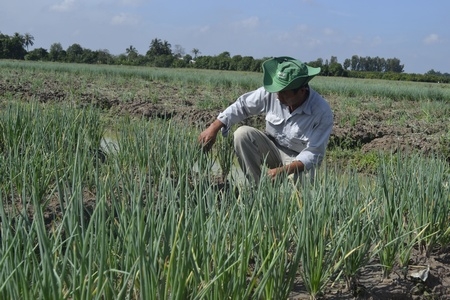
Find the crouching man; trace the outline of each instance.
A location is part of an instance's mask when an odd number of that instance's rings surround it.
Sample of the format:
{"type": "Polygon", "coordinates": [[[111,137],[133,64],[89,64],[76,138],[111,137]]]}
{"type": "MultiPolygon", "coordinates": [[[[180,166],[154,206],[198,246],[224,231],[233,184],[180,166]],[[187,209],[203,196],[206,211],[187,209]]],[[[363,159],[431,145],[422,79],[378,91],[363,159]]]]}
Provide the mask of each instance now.
{"type": "Polygon", "coordinates": [[[199,135],[198,140],[205,150],[209,150],[214,143],[219,130],[225,135],[229,130],[231,126],[253,115],[265,114],[266,127],[264,132],[249,126],[241,126],[234,133],[234,149],[241,167],[249,180],[258,183],[261,178],[262,166],[266,165],[268,169],[267,174],[270,178],[274,179],[281,175],[288,175],[293,174],[295,178],[301,177],[307,172],[312,180],[316,169],[321,163],[324,158],[328,141],[332,130],[333,122],[333,114],[327,101],[309,86],[309,81],[320,72],[320,68],[313,68],[291,57],[279,57],[266,60],[263,64],[263,86],[241,96],[231,105],[218,115],[217,119],[205,130],[199,135]]]}

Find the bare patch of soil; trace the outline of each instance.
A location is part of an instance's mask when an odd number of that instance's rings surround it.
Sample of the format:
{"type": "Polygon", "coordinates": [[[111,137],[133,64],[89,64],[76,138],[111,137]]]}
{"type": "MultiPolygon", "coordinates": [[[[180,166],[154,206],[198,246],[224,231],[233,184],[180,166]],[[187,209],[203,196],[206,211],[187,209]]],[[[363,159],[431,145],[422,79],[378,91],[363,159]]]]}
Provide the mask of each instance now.
{"type": "MultiPolygon", "coordinates": [[[[330,282],[325,290],[325,294],[318,298],[331,300],[346,299],[360,299],[375,300],[396,299],[400,300],[439,299],[450,299],[450,253],[449,249],[438,249],[428,258],[423,255],[416,249],[414,248],[410,265],[407,270],[403,270],[395,266],[392,272],[387,278],[383,278],[383,271],[377,260],[372,260],[369,264],[361,270],[357,286],[354,291],[349,291],[344,281],[340,280],[334,282],[330,282]],[[425,280],[416,277],[418,272],[426,270],[430,267],[425,280]]],[[[290,299],[310,299],[300,279],[294,286],[290,299]]]]}

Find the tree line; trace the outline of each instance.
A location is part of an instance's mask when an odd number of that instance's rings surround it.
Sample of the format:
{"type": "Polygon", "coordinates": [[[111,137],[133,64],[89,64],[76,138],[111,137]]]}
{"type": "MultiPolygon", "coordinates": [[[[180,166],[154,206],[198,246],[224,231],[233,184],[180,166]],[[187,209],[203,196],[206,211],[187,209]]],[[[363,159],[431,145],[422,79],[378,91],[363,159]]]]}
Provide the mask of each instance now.
{"type": "MultiPolygon", "coordinates": [[[[0,59],[12,59],[38,61],[48,61],[74,63],[123,65],[182,68],[192,68],[239,71],[261,72],[261,63],[270,57],[256,59],[251,56],[232,55],[226,51],[214,56],[204,56],[196,47],[187,53],[181,45],[171,45],[168,41],[155,38],[151,40],[148,51],[144,54],[140,54],[136,48],[131,45],[122,54],[113,55],[106,49],[94,51],[75,43],[64,49],[60,43],[53,43],[48,50],[43,48],[37,48],[29,51],[29,47],[34,45],[34,37],[28,33],[23,34],[16,33],[11,37],[0,32],[0,59]]],[[[321,67],[321,76],[332,76],[417,81],[450,83],[450,74],[431,70],[424,74],[404,74],[404,66],[398,58],[365,57],[354,55],[350,58],[345,59],[343,63],[339,63],[337,57],[333,56],[329,60],[320,58],[314,61],[307,62],[310,66],[321,67]]]]}

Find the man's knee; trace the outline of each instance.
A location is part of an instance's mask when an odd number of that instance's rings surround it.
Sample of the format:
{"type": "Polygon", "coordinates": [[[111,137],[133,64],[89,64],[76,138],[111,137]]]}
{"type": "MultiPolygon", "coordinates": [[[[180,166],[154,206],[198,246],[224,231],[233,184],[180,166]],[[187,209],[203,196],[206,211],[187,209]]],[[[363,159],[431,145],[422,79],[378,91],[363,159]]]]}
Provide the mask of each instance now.
{"type": "Polygon", "coordinates": [[[240,144],[243,142],[248,141],[251,135],[250,133],[257,129],[254,128],[246,125],[245,125],[238,127],[233,134],[234,138],[234,143],[235,145],[240,144]]]}

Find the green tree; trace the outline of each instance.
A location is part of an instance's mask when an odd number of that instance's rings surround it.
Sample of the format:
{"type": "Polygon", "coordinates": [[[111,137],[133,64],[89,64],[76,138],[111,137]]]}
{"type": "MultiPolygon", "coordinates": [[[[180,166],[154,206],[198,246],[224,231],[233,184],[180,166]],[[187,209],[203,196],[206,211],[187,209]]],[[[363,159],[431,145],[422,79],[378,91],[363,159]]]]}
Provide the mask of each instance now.
{"type": "Polygon", "coordinates": [[[152,65],[156,67],[167,68],[172,66],[175,58],[171,55],[161,55],[154,57],[152,61],[151,60],[152,65]]]}
{"type": "Polygon", "coordinates": [[[114,62],[114,58],[113,57],[107,49],[103,49],[95,51],[96,55],[96,63],[101,64],[111,64],[114,62]]]}
{"type": "Polygon", "coordinates": [[[221,70],[228,70],[230,69],[231,57],[230,52],[226,51],[220,54],[215,58],[216,62],[215,65],[217,66],[214,68],[221,70]]]}
{"type": "Polygon", "coordinates": [[[8,42],[10,38],[8,35],[5,35],[0,32],[0,59],[8,58],[7,57],[7,48],[8,42]]]}
{"type": "Polygon", "coordinates": [[[179,57],[181,58],[174,57],[174,59],[173,59],[171,67],[178,68],[185,68],[188,64],[189,63],[185,61],[184,58],[179,57]]]}
{"type": "Polygon", "coordinates": [[[396,58],[391,58],[393,59],[387,59],[386,62],[386,70],[387,72],[402,73],[405,66],[400,64],[400,60],[396,58]]]}
{"type": "Polygon", "coordinates": [[[264,58],[262,59],[255,59],[252,64],[251,69],[248,71],[257,72],[262,72],[262,63],[269,58],[264,58]]]}
{"type": "Polygon", "coordinates": [[[226,51],[222,52],[222,53],[218,55],[218,57],[228,59],[232,58],[231,57],[230,52],[226,51]]]}
{"type": "Polygon", "coordinates": [[[49,54],[47,50],[43,48],[38,48],[33,50],[28,52],[28,53],[25,57],[26,60],[39,61],[45,61],[49,59],[49,54]]]}
{"type": "Polygon", "coordinates": [[[93,64],[97,62],[97,52],[93,51],[90,49],[82,49],[81,54],[76,55],[75,58],[76,56],[75,62],[77,62],[89,64],[93,64]]]}
{"type": "Polygon", "coordinates": [[[82,47],[79,44],[75,43],[68,47],[66,51],[66,60],[69,62],[75,62],[77,63],[82,61],[82,56],[84,51],[82,47]]]}
{"type": "Polygon", "coordinates": [[[360,57],[359,60],[358,66],[360,71],[368,71],[367,66],[368,68],[367,57],[360,57]]]}
{"type": "Polygon", "coordinates": [[[62,61],[64,60],[66,55],[66,51],[65,51],[60,43],[54,43],[50,46],[49,55],[48,54],[49,58],[52,61],[62,61]]]}
{"type": "Polygon", "coordinates": [[[233,70],[238,70],[238,65],[241,60],[242,60],[242,56],[240,55],[236,55],[232,57],[231,60],[230,64],[229,69],[235,71],[233,70]]]}
{"type": "Polygon", "coordinates": [[[245,56],[239,61],[237,70],[242,71],[252,71],[252,68],[254,61],[253,57],[249,56],[245,56]]]}
{"type": "Polygon", "coordinates": [[[343,64],[343,68],[346,70],[349,70],[347,69],[351,66],[351,62],[350,59],[345,59],[343,64]]]}
{"type": "Polygon", "coordinates": [[[0,34],[0,58],[9,59],[18,59],[23,60],[26,54],[26,50],[24,48],[24,40],[23,36],[18,33],[16,33],[11,37],[7,35],[0,34]]]}
{"type": "Polygon", "coordinates": [[[359,65],[359,56],[357,55],[353,55],[351,59],[351,70],[354,71],[358,71],[360,70],[359,65]]]}
{"type": "Polygon", "coordinates": [[[313,67],[318,67],[322,68],[324,64],[323,61],[323,59],[321,58],[319,58],[314,61],[309,62],[308,65],[312,66],[313,67]]]}
{"type": "Polygon", "coordinates": [[[344,70],[341,64],[336,61],[329,64],[328,71],[329,75],[334,76],[343,76],[344,72],[344,70]]]}
{"type": "Polygon", "coordinates": [[[424,74],[427,75],[436,75],[438,76],[443,75],[438,71],[434,71],[436,70],[432,69],[430,70],[424,74]]]}
{"type": "Polygon", "coordinates": [[[187,65],[188,64],[193,60],[193,57],[191,55],[187,54],[183,57],[183,59],[187,65]]]}
{"type": "Polygon", "coordinates": [[[212,57],[210,56],[200,56],[195,59],[195,67],[201,69],[213,69],[211,68],[212,64],[212,57]]]}
{"type": "Polygon", "coordinates": [[[24,38],[24,44],[26,47],[28,52],[28,47],[34,45],[34,38],[31,34],[27,33],[26,32],[23,38],[24,38]]]}
{"type": "Polygon", "coordinates": [[[25,45],[25,41],[24,36],[16,32],[13,37],[13,39],[21,43],[23,47],[25,45]]]}
{"type": "Polygon", "coordinates": [[[385,59],[377,56],[377,57],[374,58],[373,62],[374,66],[374,70],[373,71],[379,72],[383,72],[385,71],[386,63],[385,59]]]}
{"type": "Polygon", "coordinates": [[[120,65],[124,64],[128,64],[128,56],[124,53],[119,54],[117,57],[116,57],[114,62],[116,62],[114,63],[120,65]]]}

